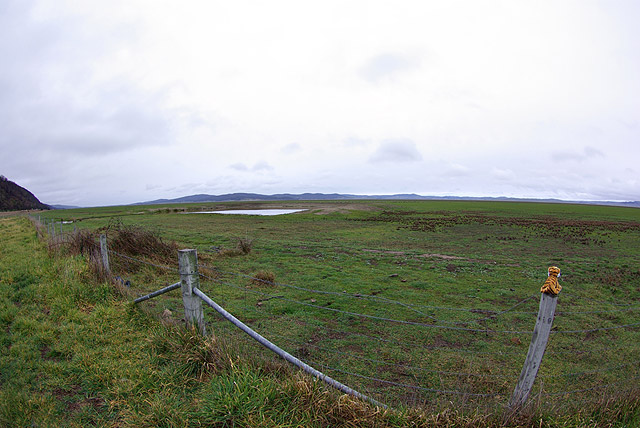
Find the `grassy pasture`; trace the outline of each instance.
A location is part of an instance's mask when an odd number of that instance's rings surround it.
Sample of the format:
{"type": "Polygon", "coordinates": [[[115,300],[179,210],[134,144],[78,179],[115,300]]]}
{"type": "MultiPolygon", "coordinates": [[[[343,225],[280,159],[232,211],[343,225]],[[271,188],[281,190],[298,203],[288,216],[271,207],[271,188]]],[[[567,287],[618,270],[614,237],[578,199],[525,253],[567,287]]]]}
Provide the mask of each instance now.
{"type": "MultiPolygon", "coordinates": [[[[540,289],[550,264],[562,268],[562,287],[552,337],[534,389],[537,402],[567,413],[601,400],[603,394],[614,397],[637,389],[639,370],[638,355],[640,291],[640,210],[630,208],[538,203],[440,201],[347,201],[341,202],[233,203],[91,208],[40,213],[44,217],[74,221],[62,227],[113,232],[117,225],[139,225],[183,246],[198,249],[203,275],[201,289],[250,326],[288,351],[352,387],[394,406],[441,406],[450,403],[499,410],[508,401],[524,361],[535,320],[540,289]],[[307,212],[273,217],[190,214],[198,210],[276,208],[307,208],[307,212]],[[273,273],[275,285],[251,281],[258,272],[273,273]],[[234,253],[239,239],[252,241],[249,254],[234,253]]],[[[116,274],[132,282],[131,294],[140,295],[177,281],[177,274],[114,255],[110,258],[116,274]]],[[[242,344],[254,353],[264,352],[209,310],[205,316],[216,335],[242,344]]],[[[151,312],[180,322],[181,301],[177,292],[145,304],[151,312]]],[[[157,265],[176,267],[176,259],[145,259],[157,265]]]]}

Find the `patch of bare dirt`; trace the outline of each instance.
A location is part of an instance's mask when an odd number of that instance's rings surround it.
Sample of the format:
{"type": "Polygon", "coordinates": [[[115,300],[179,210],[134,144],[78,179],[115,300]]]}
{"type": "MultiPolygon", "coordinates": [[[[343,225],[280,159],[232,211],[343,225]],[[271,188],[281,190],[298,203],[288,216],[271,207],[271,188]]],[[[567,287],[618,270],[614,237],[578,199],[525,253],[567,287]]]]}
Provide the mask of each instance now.
{"type": "MultiPolygon", "coordinates": [[[[433,258],[438,258],[446,260],[458,260],[475,261],[468,258],[457,256],[449,255],[434,253],[425,254],[417,255],[414,257],[433,258]]],[[[408,254],[404,251],[379,250],[373,249],[362,249],[362,251],[366,252],[384,254],[403,256],[405,256],[408,254]]]]}
{"type": "Polygon", "coordinates": [[[375,211],[379,208],[366,204],[355,203],[351,203],[339,204],[341,203],[323,204],[320,203],[316,204],[309,204],[309,206],[306,204],[296,204],[295,207],[304,208],[310,210],[313,214],[320,215],[325,215],[335,213],[347,213],[351,211],[375,211]]]}

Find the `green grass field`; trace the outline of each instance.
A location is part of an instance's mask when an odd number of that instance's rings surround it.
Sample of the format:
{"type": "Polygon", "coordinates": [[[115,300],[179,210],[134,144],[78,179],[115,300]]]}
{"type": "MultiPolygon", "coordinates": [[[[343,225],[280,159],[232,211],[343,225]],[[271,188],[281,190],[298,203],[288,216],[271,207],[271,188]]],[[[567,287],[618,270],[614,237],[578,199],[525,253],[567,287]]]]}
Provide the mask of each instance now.
{"type": "MultiPolygon", "coordinates": [[[[640,210],[628,208],[559,204],[427,201],[353,201],[345,202],[242,203],[91,208],[41,213],[42,218],[64,220],[63,231],[70,232],[75,228],[101,232],[114,240],[118,229],[138,225],[181,247],[198,249],[202,290],[241,320],[289,352],[349,386],[396,408],[416,407],[431,412],[454,409],[480,415],[500,414],[509,400],[526,355],[537,312],[541,286],[550,264],[562,268],[561,290],[553,332],[533,392],[533,402],[547,425],[567,423],[579,426],[607,417],[615,423],[638,422],[637,405],[615,406],[638,394],[640,310],[640,210]],[[193,214],[200,210],[272,207],[305,208],[306,212],[273,217],[193,214]],[[262,272],[273,275],[274,283],[261,283],[252,279],[262,272]],[[236,250],[239,240],[252,243],[247,254],[236,250]],[[610,416],[613,407],[621,414],[610,416]]],[[[178,281],[176,257],[152,257],[112,250],[110,257],[113,273],[132,283],[124,298],[109,297],[107,301],[122,302],[178,281]]],[[[148,324],[181,324],[182,311],[179,290],[133,308],[121,302],[128,312],[150,314],[148,324]]],[[[268,362],[271,356],[212,311],[206,310],[207,329],[239,351],[268,362]]]]}

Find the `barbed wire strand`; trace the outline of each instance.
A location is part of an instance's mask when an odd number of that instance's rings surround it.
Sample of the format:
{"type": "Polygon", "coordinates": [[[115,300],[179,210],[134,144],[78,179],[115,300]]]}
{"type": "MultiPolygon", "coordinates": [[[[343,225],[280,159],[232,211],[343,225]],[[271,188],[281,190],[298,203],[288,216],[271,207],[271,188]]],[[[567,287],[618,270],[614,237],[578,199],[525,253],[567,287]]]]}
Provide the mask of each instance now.
{"type": "MultiPolygon", "coordinates": [[[[200,275],[212,281],[254,294],[267,296],[271,299],[276,298],[290,302],[354,316],[359,316],[372,319],[433,328],[440,328],[485,333],[503,333],[526,334],[531,334],[534,332],[524,331],[498,330],[470,329],[459,327],[442,326],[399,320],[351,312],[302,302],[287,298],[283,296],[278,296],[244,287],[209,277],[203,274],[200,275]]],[[[559,330],[552,330],[552,333],[558,334],[569,333],[576,334],[630,327],[640,325],[640,323],[605,328],[578,330],[569,330],[565,331],[559,330]]],[[[412,346],[424,346],[423,344],[394,341],[370,336],[359,333],[349,333],[366,337],[380,341],[390,342],[412,346]]],[[[556,351],[550,350],[546,353],[559,355],[569,353],[575,353],[575,350],[556,351]]],[[[498,355],[521,354],[521,352],[508,353],[498,352],[494,353],[488,351],[487,354],[494,355],[498,355]]],[[[463,352],[465,351],[449,348],[441,347],[437,349],[445,349],[458,352],[463,352]]],[[[335,330],[325,327],[326,329],[338,332],[344,332],[341,330],[335,330]]],[[[471,351],[468,353],[481,353],[479,352],[471,351]]],[[[585,355],[591,352],[584,351],[585,355]]]]}
{"type": "Polygon", "coordinates": [[[632,306],[637,304],[639,302],[626,303],[622,303],[607,301],[603,301],[595,299],[585,296],[581,296],[577,294],[565,291],[566,292],[562,292],[564,296],[574,297],[580,299],[589,300],[595,303],[602,304],[607,304],[617,306],[632,306]]]}
{"type": "Polygon", "coordinates": [[[485,377],[508,378],[512,379],[518,376],[518,374],[509,375],[493,374],[469,373],[435,370],[426,368],[393,363],[391,362],[369,358],[346,352],[328,348],[309,343],[300,342],[289,339],[285,336],[272,333],[271,335],[282,339],[294,345],[309,346],[320,350],[337,354],[376,364],[410,370],[415,370],[427,373],[431,373],[443,375],[448,375],[464,377],[485,377]]]}
{"type": "MultiPolygon", "coordinates": [[[[268,281],[245,274],[233,272],[200,264],[199,267],[208,270],[225,274],[237,276],[271,285],[275,285],[314,293],[356,298],[362,298],[372,300],[379,300],[400,305],[424,316],[439,322],[457,325],[490,320],[506,313],[510,313],[516,315],[536,315],[538,311],[512,311],[516,308],[537,296],[537,294],[532,295],[524,298],[511,307],[502,311],[496,311],[488,309],[474,308],[457,308],[426,305],[419,305],[407,303],[388,298],[357,293],[350,293],[321,290],[297,286],[285,283],[268,281]],[[451,321],[439,319],[421,311],[417,308],[424,309],[432,309],[454,311],[461,311],[475,313],[489,313],[490,315],[484,318],[459,321],[451,321]]],[[[556,312],[556,316],[561,316],[577,314],[591,314],[602,313],[625,312],[640,310],[640,305],[623,309],[572,311],[560,311],[556,312]]]]}
{"type": "Polygon", "coordinates": [[[320,362],[315,362],[315,364],[330,370],[336,371],[345,374],[377,382],[388,384],[395,386],[434,393],[451,394],[476,397],[494,397],[502,394],[495,393],[493,394],[473,393],[468,393],[463,391],[453,390],[442,390],[433,388],[429,388],[406,384],[385,380],[379,378],[362,375],[333,367],[320,362]]]}
{"type": "MultiPolygon", "coordinates": [[[[518,352],[490,351],[482,351],[459,348],[455,348],[444,346],[431,345],[423,343],[403,341],[395,339],[387,339],[380,337],[371,336],[363,333],[355,332],[349,332],[332,328],[327,326],[313,325],[308,324],[305,320],[300,320],[305,326],[313,328],[321,328],[328,331],[338,333],[361,337],[385,343],[389,343],[398,345],[428,349],[433,350],[440,350],[458,353],[464,353],[480,355],[494,355],[498,356],[517,355],[525,356],[526,350],[522,350],[518,352]]],[[[554,354],[575,353],[575,350],[567,350],[563,351],[555,351],[557,352],[548,351],[547,354],[554,354]]],[[[249,310],[257,314],[264,315],[254,307],[244,307],[245,311],[249,310]]],[[[579,351],[583,353],[589,353],[589,351],[579,351]]]]}
{"type": "Polygon", "coordinates": [[[640,322],[636,322],[638,323],[634,323],[609,327],[596,328],[592,329],[572,330],[553,330],[552,328],[551,334],[570,334],[589,333],[601,331],[606,331],[618,329],[623,328],[630,328],[640,326],[640,322]]]}
{"type": "MultiPolygon", "coordinates": [[[[411,304],[388,298],[358,293],[349,293],[312,289],[283,283],[268,281],[245,274],[228,271],[217,268],[213,268],[206,266],[198,265],[207,270],[237,276],[271,285],[274,285],[320,294],[341,296],[343,297],[362,298],[370,300],[379,300],[388,303],[392,303],[400,305],[431,319],[438,322],[457,325],[484,321],[509,312],[535,297],[536,295],[526,297],[508,309],[501,311],[495,311],[487,309],[473,308],[453,308],[439,307],[428,305],[419,305],[411,304]],[[443,310],[460,311],[475,313],[489,313],[494,314],[485,318],[460,321],[452,321],[442,320],[418,310],[417,308],[426,308],[443,310]]],[[[532,313],[537,314],[537,312],[532,313]]]]}
{"type": "Polygon", "coordinates": [[[618,369],[631,366],[637,364],[637,362],[630,362],[632,363],[627,363],[614,366],[611,366],[593,370],[579,372],[575,372],[565,373],[554,375],[539,375],[536,377],[544,379],[564,377],[569,377],[573,376],[577,377],[590,374],[601,373],[618,369]]]}
{"type": "MultiPolygon", "coordinates": [[[[304,320],[298,320],[306,326],[312,328],[321,328],[327,331],[361,337],[379,342],[417,348],[421,348],[433,350],[439,350],[447,352],[472,354],[477,355],[489,355],[500,356],[519,355],[523,357],[526,355],[526,348],[516,352],[495,351],[483,351],[460,348],[455,348],[444,346],[433,345],[417,342],[402,341],[394,338],[385,338],[373,336],[358,332],[350,332],[343,330],[334,329],[325,325],[311,325],[304,320]]],[[[555,350],[550,347],[555,343],[551,340],[544,355],[562,355],[569,354],[590,355],[594,352],[590,350],[577,350],[573,349],[555,350]]],[[[264,315],[252,305],[251,307],[244,307],[243,310],[248,310],[260,315],[264,315]]],[[[274,296],[277,298],[281,296],[274,296]]]]}
{"type": "MultiPolygon", "coordinates": [[[[489,334],[532,334],[532,331],[497,330],[483,329],[475,329],[453,326],[447,326],[435,324],[429,324],[418,322],[401,320],[354,312],[317,305],[283,297],[277,297],[280,299],[288,302],[318,309],[337,313],[382,321],[391,322],[428,328],[435,328],[459,331],[464,331],[489,334]]],[[[271,294],[255,290],[248,289],[237,285],[209,277],[207,278],[220,284],[247,291],[251,293],[258,294],[273,298],[277,296],[271,294]]]]}
{"type": "MultiPolygon", "coordinates": [[[[446,326],[429,324],[412,321],[407,321],[358,313],[336,309],[299,301],[282,297],[282,299],[290,302],[304,305],[326,310],[338,312],[350,315],[406,324],[434,328],[440,328],[465,331],[492,333],[519,334],[532,334],[532,331],[491,330],[487,329],[472,329],[461,327],[446,326]]],[[[573,330],[553,330],[552,333],[557,334],[570,334],[585,333],[610,330],[635,326],[640,325],[640,322],[611,327],[591,329],[573,330]]],[[[267,283],[274,284],[301,290],[325,294],[340,295],[345,295],[346,293],[331,292],[311,289],[289,285],[273,283],[268,281],[261,280],[244,274],[229,273],[232,274],[253,279],[267,283]]],[[[209,277],[212,280],[223,284],[232,286],[268,296],[273,297],[271,294],[246,289],[246,287],[241,287],[209,277]]],[[[514,308],[524,303],[534,297],[535,295],[524,299],[514,306],[514,308]]],[[[387,300],[395,303],[399,302],[383,298],[383,300],[387,300]]],[[[508,312],[508,309],[497,314],[508,312]]],[[[433,317],[429,316],[430,319],[438,320],[433,317]]],[[[362,297],[361,294],[356,297],[362,297]]],[[[376,296],[367,296],[370,297],[378,297],[376,296]]],[[[406,304],[400,303],[404,306],[406,304]]]]}
{"type": "Polygon", "coordinates": [[[606,388],[623,384],[629,381],[635,380],[640,378],[640,376],[633,376],[635,377],[628,378],[623,380],[602,385],[598,385],[590,388],[579,389],[567,391],[548,393],[543,393],[540,395],[547,396],[551,396],[568,395],[577,393],[586,392],[606,388]]]}
{"type": "MultiPolygon", "coordinates": [[[[413,305],[395,300],[382,297],[357,293],[333,292],[335,291],[320,290],[308,288],[277,282],[269,281],[253,277],[249,275],[227,271],[223,271],[219,269],[215,269],[215,271],[245,278],[250,280],[264,283],[270,285],[274,285],[318,294],[342,296],[342,297],[361,298],[369,300],[378,300],[403,306],[419,314],[434,320],[439,321],[434,317],[424,313],[414,308],[413,305]]],[[[212,269],[205,266],[204,267],[211,270],[212,269]]]]}

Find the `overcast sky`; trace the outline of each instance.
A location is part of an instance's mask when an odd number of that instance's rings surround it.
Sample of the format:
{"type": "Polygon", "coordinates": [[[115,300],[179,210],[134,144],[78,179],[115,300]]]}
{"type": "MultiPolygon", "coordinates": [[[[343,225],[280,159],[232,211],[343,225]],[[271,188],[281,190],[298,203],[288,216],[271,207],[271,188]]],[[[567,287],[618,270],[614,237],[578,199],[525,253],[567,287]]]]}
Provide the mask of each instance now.
{"type": "Polygon", "coordinates": [[[219,194],[237,192],[277,193],[332,192],[363,194],[419,193],[424,195],[501,196],[597,200],[640,200],[640,4],[637,0],[469,1],[443,0],[202,1],[112,0],[108,1],[0,0],[0,173],[30,190],[44,203],[88,206],[121,204],[200,193],[219,194]]]}

